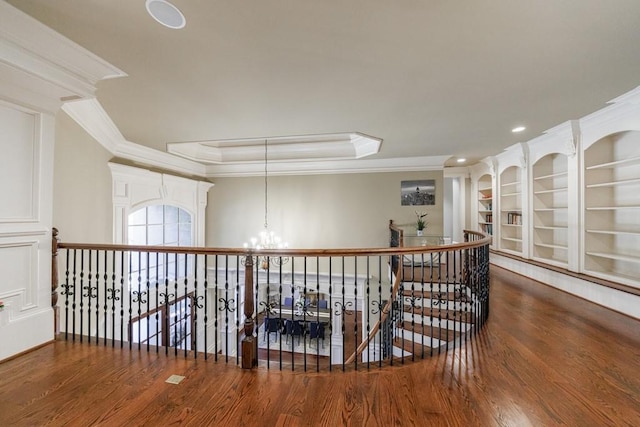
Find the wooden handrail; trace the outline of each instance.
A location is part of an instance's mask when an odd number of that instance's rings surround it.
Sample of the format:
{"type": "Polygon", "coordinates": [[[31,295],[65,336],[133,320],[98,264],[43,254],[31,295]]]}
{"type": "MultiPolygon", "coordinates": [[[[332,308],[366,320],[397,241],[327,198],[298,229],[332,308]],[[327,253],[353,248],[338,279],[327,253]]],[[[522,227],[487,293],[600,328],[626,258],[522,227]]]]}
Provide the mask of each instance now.
{"type": "Polygon", "coordinates": [[[96,250],[113,251],[126,251],[189,254],[214,255],[226,255],[284,257],[301,256],[301,257],[344,256],[383,256],[437,252],[472,248],[484,246],[491,241],[491,237],[483,233],[464,230],[468,233],[476,235],[483,238],[472,242],[467,242],[444,245],[422,246],[414,247],[370,248],[302,249],[268,249],[260,250],[241,248],[227,248],[168,246],[145,246],[139,245],[70,243],[58,242],[58,249],[96,250]]]}

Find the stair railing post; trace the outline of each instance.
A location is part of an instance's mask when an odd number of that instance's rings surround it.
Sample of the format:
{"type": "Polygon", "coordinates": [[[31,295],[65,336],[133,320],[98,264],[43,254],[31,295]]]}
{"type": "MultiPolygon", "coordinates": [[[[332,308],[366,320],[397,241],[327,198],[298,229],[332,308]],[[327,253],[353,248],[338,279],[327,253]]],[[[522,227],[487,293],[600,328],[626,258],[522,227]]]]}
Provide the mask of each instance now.
{"type": "Polygon", "coordinates": [[[57,290],[58,284],[58,245],[59,241],[58,236],[58,229],[54,227],[52,230],[52,245],[51,249],[52,253],[51,276],[51,304],[54,314],[54,336],[59,335],[59,307],[57,306],[58,296],[57,290]]]}
{"type": "Polygon", "coordinates": [[[253,256],[250,254],[245,256],[245,276],[244,299],[244,313],[245,317],[244,324],[244,337],[242,341],[242,369],[251,369],[258,365],[257,350],[257,340],[254,336],[255,325],[254,318],[254,300],[253,277],[253,271],[254,261],[253,256]]]}

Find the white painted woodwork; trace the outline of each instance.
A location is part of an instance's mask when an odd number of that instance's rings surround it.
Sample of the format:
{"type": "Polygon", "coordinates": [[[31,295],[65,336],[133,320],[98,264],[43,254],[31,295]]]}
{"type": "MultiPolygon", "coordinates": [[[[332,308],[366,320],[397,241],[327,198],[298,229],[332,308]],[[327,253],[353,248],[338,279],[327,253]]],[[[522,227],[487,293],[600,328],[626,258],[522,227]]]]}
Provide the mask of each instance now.
{"type": "MultiPolygon", "coordinates": [[[[498,179],[497,191],[499,200],[493,207],[503,213],[510,208],[510,187],[519,187],[522,194],[523,225],[521,230],[523,249],[521,254],[513,250],[519,239],[514,237],[513,226],[500,221],[496,234],[500,242],[495,249],[588,275],[640,288],[640,155],[640,87],[612,101],[611,105],[579,120],[566,122],[523,144],[515,145],[495,157],[498,179]],[[521,168],[519,176],[520,182],[516,184],[515,167],[521,168]]],[[[639,311],[623,300],[637,297],[583,280],[545,270],[522,262],[497,255],[492,257],[492,262],[616,310],[638,317],[639,311]]],[[[472,185],[479,200],[488,183],[487,167],[476,167],[472,185]]],[[[478,212],[480,227],[482,218],[478,212]]]]}
{"type": "Polygon", "coordinates": [[[565,274],[514,259],[495,253],[491,255],[491,264],[508,269],[522,275],[577,296],[600,305],[630,316],[640,320],[640,296],[630,294],[608,287],[603,286],[565,274]]]}
{"type": "Polygon", "coordinates": [[[516,144],[496,156],[497,170],[497,178],[495,199],[499,202],[497,204],[499,210],[495,210],[494,225],[498,248],[515,255],[528,256],[528,234],[522,231],[527,229],[529,216],[525,214],[528,210],[528,169],[527,165],[528,153],[528,147],[524,144],[516,144]]]}
{"type": "Polygon", "coordinates": [[[205,246],[205,212],[207,204],[207,192],[214,184],[207,182],[185,178],[114,163],[109,163],[112,176],[113,200],[113,244],[124,244],[128,242],[127,230],[129,214],[138,209],[152,205],[168,205],[177,206],[189,212],[192,216],[193,235],[192,240],[195,246],[205,246]]]}
{"type": "Polygon", "coordinates": [[[379,152],[382,140],[374,137],[356,132],[347,133],[271,137],[227,140],[167,143],[167,152],[206,164],[228,164],[252,162],[264,163],[265,154],[265,141],[268,148],[268,159],[272,161],[298,161],[356,159],[372,155],[379,152]]]}
{"type": "Polygon", "coordinates": [[[55,126],[54,114],[65,101],[94,96],[95,86],[99,80],[124,75],[121,71],[3,1],[0,4],[0,154],[0,285],[0,299],[6,305],[0,312],[0,360],[7,358],[52,340],[54,336],[54,311],[51,306],[51,241],[53,194],[53,161],[55,126]]]}
{"type": "Polygon", "coordinates": [[[497,242],[494,234],[495,230],[493,226],[494,218],[494,214],[499,208],[497,205],[497,199],[493,196],[496,194],[495,187],[495,169],[494,158],[488,158],[471,167],[472,186],[471,191],[473,203],[471,215],[475,230],[488,233],[494,236],[491,247],[497,242]]]}

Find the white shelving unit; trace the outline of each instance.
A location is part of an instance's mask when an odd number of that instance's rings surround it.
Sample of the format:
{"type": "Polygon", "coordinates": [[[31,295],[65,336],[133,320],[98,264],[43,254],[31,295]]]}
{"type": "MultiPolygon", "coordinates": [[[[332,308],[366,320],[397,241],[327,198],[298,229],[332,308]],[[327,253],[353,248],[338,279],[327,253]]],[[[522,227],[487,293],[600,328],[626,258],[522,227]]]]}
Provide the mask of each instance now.
{"type": "Polygon", "coordinates": [[[478,188],[478,229],[491,235],[493,235],[493,207],[494,203],[493,195],[492,178],[490,174],[485,174],[480,177],[477,182],[478,188]]]}
{"type": "Polygon", "coordinates": [[[500,231],[499,235],[500,241],[499,247],[502,250],[516,254],[521,255],[523,250],[522,237],[523,237],[522,230],[523,219],[522,212],[522,197],[521,168],[517,166],[510,166],[503,171],[500,175],[500,201],[499,205],[500,213],[500,231]]]}
{"type": "Polygon", "coordinates": [[[584,186],[585,226],[584,237],[585,241],[584,268],[586,273],[603,278],[637,286],[640,276],[640,131],[627,131],[608,136],[593,143],[584,153],[584,186]]]}
{"type": "Polygon", "coordinates": [[[558,153],[553,153],[540,158],[533,166],[533,258],[551,264],[567,268],[568,258],[568,207],[567,203],[568,197],[568,164],[566,155],[558,153]]]}

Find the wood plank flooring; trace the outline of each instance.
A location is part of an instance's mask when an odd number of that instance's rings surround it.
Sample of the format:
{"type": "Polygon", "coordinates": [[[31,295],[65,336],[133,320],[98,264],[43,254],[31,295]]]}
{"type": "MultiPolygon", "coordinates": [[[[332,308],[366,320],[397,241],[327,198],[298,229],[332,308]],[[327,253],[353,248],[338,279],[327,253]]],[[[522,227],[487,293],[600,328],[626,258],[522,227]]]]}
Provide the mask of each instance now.
{"type": "Polygon", "coordinates": [[[428,426],[640,426],[640,322],[492,266],[491,313],[484,330],[465,348],[403,365],[357,372],[305,373],[260,369],[245,372],[235,365],[139,351],[59,341],[0,365],[0,426],[91,426],[183,425],[198,426],[301,426],[305,425],[428,426]],[[166,384],[165,380],[173,373],[187,377],[178,385],[166,384]]]}

